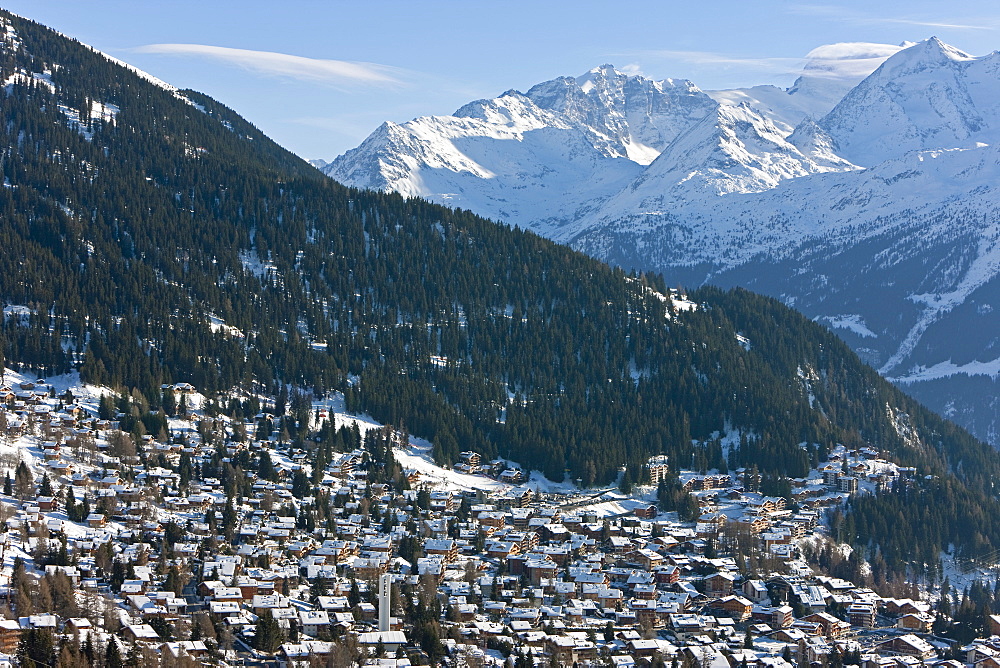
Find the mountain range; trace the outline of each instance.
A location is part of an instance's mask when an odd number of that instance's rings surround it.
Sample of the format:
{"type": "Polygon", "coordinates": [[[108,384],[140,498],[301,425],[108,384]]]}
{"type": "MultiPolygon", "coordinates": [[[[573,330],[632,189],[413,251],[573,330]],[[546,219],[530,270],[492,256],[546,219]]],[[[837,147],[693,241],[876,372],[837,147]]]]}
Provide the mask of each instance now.
{"type": "Polygon", "coordinates": [[[1000,445],[995,389],[1000,367],[1000,281],[1000,251],[996,221],[1000,195],[995,185],[1000,172],[1000,54],[974,57],[932,38],[899,48],[867,76],[841,77],[813,63],[787,91],[771,86],[709,93],[684,80],[654,81],[601,66],[577,78],[565,77],[465,105],[452,116],[419,118],[404,124],[385,123],[359,146],[321,167],[326,174],[348,185],[419,196],[529,229],[624,268],[662,272],[670,283],[740,285],[776,297],[838,332],[866,361],[919,399],[995,445],[1000,445]]]}

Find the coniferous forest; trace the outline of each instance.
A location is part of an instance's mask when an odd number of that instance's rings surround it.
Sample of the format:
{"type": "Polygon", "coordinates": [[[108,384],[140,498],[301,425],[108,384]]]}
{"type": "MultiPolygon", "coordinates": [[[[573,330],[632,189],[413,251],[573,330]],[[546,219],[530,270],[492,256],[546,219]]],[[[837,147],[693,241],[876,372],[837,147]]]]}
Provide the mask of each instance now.
{"type": "Polygon", "coordinates": [[[344,188],[272,142],[235,113],[198,92],[169,90],[46,28],[9,14],[0,14],[9,29],[0,46],[0,69],[6,82],[0,105],[0,301],[28,308],[3,320],[0,348],[7,361],[51,375],[78,368],[84,380],[126,390],[156,409],[162,383],[190,382],[212,397],[276,397],[292,388],[317,395],[343,391],[348,407],[432,441],[438,460],[451,463],[462,450],[513,460],[555,479],[581,478],[585,485],[608,484],[624,465],[628,479],[639,482],[647,457],[667,453],[672,466],[697,469],[753,467],[770,476],[801,477],[836,444],[872,447],[926,475],[895,495],[857,499],[845,521],[842,540],[880,550],[894,569],[919,568],[951,543],[969,558],[1000,547],[999,505],[993,485],[1000,469],[994,451],[905,396],[866,366],[836,336],[774,300],[740,290],[697,289],[687,294],[698,308],[674,313],[668,277],[626,274],[533,234],[415,199],[344,188]],[[739,444],[724,454],[716,438],[739,431],[739,444]]]}

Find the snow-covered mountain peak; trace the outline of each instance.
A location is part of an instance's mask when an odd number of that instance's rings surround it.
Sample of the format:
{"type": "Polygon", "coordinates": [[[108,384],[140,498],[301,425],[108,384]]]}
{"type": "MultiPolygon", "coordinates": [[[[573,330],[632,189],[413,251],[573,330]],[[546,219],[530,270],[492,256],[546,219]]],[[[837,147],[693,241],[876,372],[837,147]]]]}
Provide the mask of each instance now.
{"type": "MultiPolygon", "coordinates": [[[[957,48],[943,42],[935,36],[933,36],[923,42],[925,50],[946,59],[953,61],[963,61],[974,60],[973,56],[957,48]]],[[[916,44],[913,48],[919,47],[921,44],[916,44]]]]}
{"type": "Polygon", "coordinates": [[[585,74],[575,78],[575,82],[585,94],[598,87],[604,82],[608,80],[627,76],[619,71],[611,64],[604,64],[590,70],[585,74]]]}
{"type": "Polygon", "coordinates": [[[641,76],[628,75],[609,65],[602,65],[578,77],[562,77],[533,86],[525,95],[543,109],[548,110],[587,133],[596,149],[608,157],[624,157],[640,164],[649,164],[674,139],[693,122],[707,115],[716,104],[690,81],[672,80],[654,81],[641,76]]]}
{"type": "Polygon", "coordinates": [[[840,155],[856,164],[870,166],[910,151],[974,146],[979,143],[994,143],[1000,130],[1000,113],[996,110],[1000,99],[1000,70],[996,56],[976,58],[932,38],[901,50],[886,60],[882,66],[857,86],[819,123],[828,134],[840,155]]]}
{"type": "Polygon", "coordinates": [[[879,78],[884,79],[896,78],[917,72],[946,67],[952,67],[958,64],[976,60],[973,56],[943,42],[936,37],[932,37],[901,50],[886,60],[876,73],[879,78]]]}
{"type": "Polygon", "coordinates": [[[488,125],[504,127],[515,132],[523,132],[549,126],[563,128],[570,127],[567,123],[563,122],[556,116],[540,108],[530,99],[516,90],[510,90],[496,98],[479,100],[466,104],[452,115],[456,118],[476,119],[488,125]]]}

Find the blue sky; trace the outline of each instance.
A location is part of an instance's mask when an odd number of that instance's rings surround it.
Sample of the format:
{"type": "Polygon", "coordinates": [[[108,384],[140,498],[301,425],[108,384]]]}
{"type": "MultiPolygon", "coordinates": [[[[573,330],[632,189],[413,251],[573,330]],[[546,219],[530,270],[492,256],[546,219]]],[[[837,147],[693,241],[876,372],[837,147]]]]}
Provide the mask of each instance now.
{"type": "Polygon", "coordinates": [[[150,2],[143,0],[6,0],[3,7],[54,28],[181,87],[198,89],[235,109],[277,141],[305,158],[331,158],[356,145],[385,119],[401,123],[417,115],[448,114],[472,99],[495,96],[511,88],[522,90],[555,76],[578,75],[604,62],[654,78],[689,78],[704,90],[769,83],[790,86],[807,53],[824,44],[854,42],[893,44],[935,36],[977,56],[1000,48],[1000,9],[995,2],[843,2],[828,4],[758,1],[664,2],[515,1],[497,2],[426,0],[390,1],[218,0],[150,2]]]}

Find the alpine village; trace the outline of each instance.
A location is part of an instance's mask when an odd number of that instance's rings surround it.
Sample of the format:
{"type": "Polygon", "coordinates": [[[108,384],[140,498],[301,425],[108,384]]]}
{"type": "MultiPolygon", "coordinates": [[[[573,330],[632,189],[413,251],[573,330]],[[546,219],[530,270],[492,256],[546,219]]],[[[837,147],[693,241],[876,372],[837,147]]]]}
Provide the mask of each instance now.
{"type": "Polygon", "coordinates": [[[992,447],[923,407],[877,374],[829,330],[773,299],[740,289],[672,287],[663,275],[614,268],[526,231],[414,198],[342,186],[274,143],[234,112],[201,93],[173,88],[37,23],[0,11],[0,305],[0,667],[338,666],[801,668],[1000,667],[1000,461],[992,447]]]}

